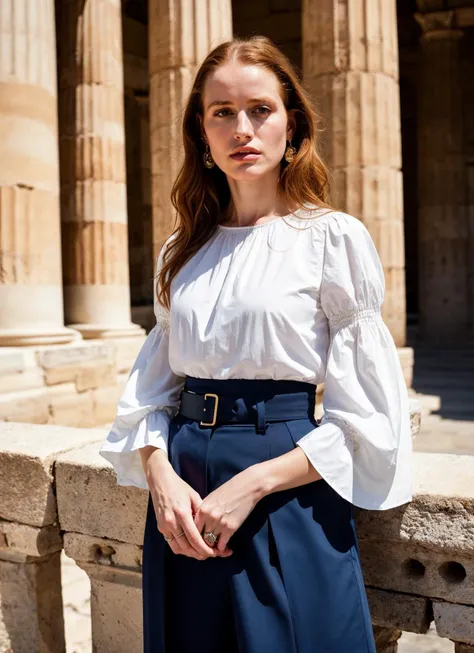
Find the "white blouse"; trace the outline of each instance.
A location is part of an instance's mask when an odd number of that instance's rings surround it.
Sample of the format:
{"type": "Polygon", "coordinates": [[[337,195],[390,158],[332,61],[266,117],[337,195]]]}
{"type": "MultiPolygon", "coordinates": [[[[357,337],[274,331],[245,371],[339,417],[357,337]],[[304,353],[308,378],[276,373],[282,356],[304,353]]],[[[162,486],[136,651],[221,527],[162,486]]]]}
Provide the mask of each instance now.
{"type": "Polygon", "coordinates": [[[184,377],[295,380],[324,385],[324,416],[320,426],[307,433],[297,442],[317,471],[342,497],[359,507],[384,510],[406,503],[412,499],[411,440],[407,392],[394,342],[380,314],[384,293],[383,270],[372,239],[361,221],[346,214],[311,208],[249,227],[228,227],[221,225],[172,281],[170,313],[155,301],[156,325],[148,335],[138,355],[118,405],[115,421],[99,453],[114,465],[118,484],[148,488],[138,449],[149,444],[167,450],[168,429],[171,417],[177,412],[184,377]]]}

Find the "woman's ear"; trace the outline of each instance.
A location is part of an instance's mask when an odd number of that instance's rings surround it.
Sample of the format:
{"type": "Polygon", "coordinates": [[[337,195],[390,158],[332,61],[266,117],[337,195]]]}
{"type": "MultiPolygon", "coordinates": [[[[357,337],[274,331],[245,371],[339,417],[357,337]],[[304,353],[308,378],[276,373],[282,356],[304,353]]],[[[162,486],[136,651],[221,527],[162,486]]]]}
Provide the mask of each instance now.
{"type": "Polygon", "coordinates": [[[297,126],[295,115],[296,114],[296,110],[294,109],[287,112],[288,113],[287,132],[287,140],[291,141],[295,134],[297,126]]]}
{"type": "Polygon", "coordinates": [[[202,140],[207,144],[207,139],[204,128],[203,123],[202,117],[199,113],[197,116],[198,123],[202,140]]]}

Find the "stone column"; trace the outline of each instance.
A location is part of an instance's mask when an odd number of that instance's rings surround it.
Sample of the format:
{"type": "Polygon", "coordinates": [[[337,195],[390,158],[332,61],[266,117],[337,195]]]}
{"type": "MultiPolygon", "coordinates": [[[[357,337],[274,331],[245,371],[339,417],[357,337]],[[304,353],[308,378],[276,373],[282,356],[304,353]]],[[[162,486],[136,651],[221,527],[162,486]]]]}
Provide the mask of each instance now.
{"type": "Polygon", "coordinates": [[[302,12],[303,30],[303,69],[305,82],[313,94],[325,128],[322,134],[323,155],[333,172],[332,205],[360,218],[371,232],[382,261],[386,280],[385,319],[398,347],[405,345],[406,325],[402,178],[396,4],[395,0],[303,0],[302,12]]]}
{"type": "Polygon", "coordinates": [[[173,222],[173,211],[170,200],[171,187],[179,169],[182,146],[181,133],[181,123],[182,113],[197,67],[212,48],[232,37],[231,0],[208,0],[204,2],[197,0],[149,0],[149,46],[151,159],[152,181],[153,235],[153,254],[156,259],[165,238],[169,235],[173,222]]]}
{"type": "Polygon", "coordinates": [[[80,336],[77,332],[64,328],[63,309],[60,234],[56,65],[54,0],[3,0],[0,4],[0,292],[0,346],[32,345],[68,342],[80,336]]]}
{"type": "Polygon", "coordinates": [[[418,166],[419,184],[418,188],[419,206],[418,228],[419,232],[419,288],[420,336],[425,340],[455,343],[465,341],[469,330],[470,292],[469,283],[469,235],[467,207],[467,172],[464,159],[463,96],[461,47],[463,31],[455,26],[455,12],[441,12],[434,14],[416,14],[423,31],[421,38],[421,62],[418,109],[418,166]]]}
{"type": "Polygon", "coordinates": [[[66,321],[88,338],[119,337],[142,334],[142,329],[131,322],[130,303],[125,165],[125,147],[121,10],[121,0],[62,0],[57,5],[60,94],[59,98],[61,174],[61,192],[63,252],[65,262],[64,287],[66,321]]]}

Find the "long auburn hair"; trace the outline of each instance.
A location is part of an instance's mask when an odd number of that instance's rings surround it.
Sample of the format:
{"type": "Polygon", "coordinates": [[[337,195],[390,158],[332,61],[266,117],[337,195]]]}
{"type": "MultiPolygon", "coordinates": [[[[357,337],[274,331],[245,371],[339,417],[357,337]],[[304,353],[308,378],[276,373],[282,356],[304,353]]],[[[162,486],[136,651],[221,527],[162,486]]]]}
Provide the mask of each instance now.
{"type": "Polygon", "coordinates": [[[171,201],[176,212],[177,224],[162,253],[161,268],[157,276],[157,298],[159,303],[170,310],[170,292],[171,282],[185,264],[204,244],[216,230],[219,220],[231,200],[230,191],[226,176],[217,165],[209,170],[203,164],[204,145],[199,117],[203,117],[203,104],[202,99],[207,76],[217,68],[230,60],[234,60],[245,65],[256,65],[264,67],[274,73],[280,81],[282,100],[287,111],[295,110],[296,129],[291,142],[298,152],[290,164],[282,160],[278,191],[297,209],[309,204],[322,208],[332,209],[327,202],[329,187],[329,173],[318,152],[316,132],[317,116],[308,92],[299,80],[295,69],[290,61],[269,38],[262,36],[253,36],[245,39],[235,38],[218,46],[210,52],[198,70],[185,108],[182,127],[184,151],[184,160],[172,188],[171,201]]]}

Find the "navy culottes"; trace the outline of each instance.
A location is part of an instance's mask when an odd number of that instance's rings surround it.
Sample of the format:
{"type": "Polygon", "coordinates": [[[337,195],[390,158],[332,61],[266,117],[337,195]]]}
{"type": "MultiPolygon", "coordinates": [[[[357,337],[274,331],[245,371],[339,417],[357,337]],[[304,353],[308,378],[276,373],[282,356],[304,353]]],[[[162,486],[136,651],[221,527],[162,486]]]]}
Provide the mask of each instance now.
{"type": "MultiPolygon", "coordinates": [[[[324,653],[376,653],[367,599],[361,571],[351,504],[338,495],[323,479],[294,489],[273,493],[261,500],[229,541],[232,556],[201,561],[173,553],[158,530],[150,494],[144,535],[143,574],[144,653],[324,653]]],[[[206,427],[177,413],[170,425],[169,458],[175,471],[203,497],[236,474],[252,465],[284,454],[294,448],[298,439],[317,426],[314,417],[315,386],[304,382],[269,380],[217,380],[186,377],[185,389],[198,393],[213,393],[235,397],[235,422],[206,427]],[[251,405],[258,414],[258,424],[239,421],[251,405]],[[265,415],[265,406],[271,397],[273,406],[265,415]]]]}

